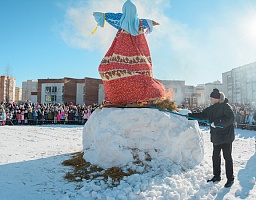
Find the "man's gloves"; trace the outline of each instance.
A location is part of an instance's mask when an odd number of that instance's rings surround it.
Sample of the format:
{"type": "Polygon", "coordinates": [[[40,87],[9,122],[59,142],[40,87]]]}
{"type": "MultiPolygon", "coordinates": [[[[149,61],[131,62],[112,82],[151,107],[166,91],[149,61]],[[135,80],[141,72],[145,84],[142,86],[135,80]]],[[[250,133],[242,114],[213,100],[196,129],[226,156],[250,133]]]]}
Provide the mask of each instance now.
{"type": "Polygon", "coordinates": [[[214,128],[216,128],[215,124],[214,123],[213,121],[210,126],[214,128]]]}

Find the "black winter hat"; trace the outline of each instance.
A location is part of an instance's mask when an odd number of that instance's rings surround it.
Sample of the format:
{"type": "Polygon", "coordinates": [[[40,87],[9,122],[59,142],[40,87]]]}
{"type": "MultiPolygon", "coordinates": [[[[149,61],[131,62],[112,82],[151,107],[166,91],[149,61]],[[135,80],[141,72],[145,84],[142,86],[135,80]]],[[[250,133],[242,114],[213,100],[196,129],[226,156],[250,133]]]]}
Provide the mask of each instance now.
{"type": "Polygon", "coordinates": [[[214,90],[213,88],[213,91],[210,95],[210,97],[217,99],[220,99],[220,95],[219,90],[215,88],[214,90]]]}

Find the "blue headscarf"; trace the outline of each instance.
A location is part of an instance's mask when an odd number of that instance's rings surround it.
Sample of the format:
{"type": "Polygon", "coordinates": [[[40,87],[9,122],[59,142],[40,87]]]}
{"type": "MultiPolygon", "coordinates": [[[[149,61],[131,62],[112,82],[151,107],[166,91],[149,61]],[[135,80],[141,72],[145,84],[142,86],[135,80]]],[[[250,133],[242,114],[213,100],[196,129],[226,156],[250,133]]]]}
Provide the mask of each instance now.
{"type": "Polygon", "coordinates": [[[137,9],[135,5],[129,0],[127,0],[124,4],[122,8],[123,15],[120,20],[120,25],[122,29],[128,32],[132,35],[134,36],[138,35],[139,24],[139,20],[137,12],[137,9]]]}

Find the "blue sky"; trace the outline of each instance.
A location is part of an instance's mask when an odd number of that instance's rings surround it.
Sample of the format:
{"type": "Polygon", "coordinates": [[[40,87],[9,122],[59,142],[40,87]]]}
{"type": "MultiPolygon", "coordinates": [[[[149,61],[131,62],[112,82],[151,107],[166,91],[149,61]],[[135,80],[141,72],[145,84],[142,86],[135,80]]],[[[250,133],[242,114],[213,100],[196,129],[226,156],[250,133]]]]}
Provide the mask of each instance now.
{"type": "MultiPolygon", "coordinates": [[[[6,75],[8,67],[9,74],[17,79],[16,85],[21,88],[22,81],[49,78],[61,78],[65,77],[80,78],[88,77],[99,78],[98,65],[109,47],[117,31],[108,25],[103,28],[99,28],[93,36],[89,33],[97,26],[92,15],[93,11],[112,12],[121,12],[122,5],[126,0],[0,0],[0,75],[6,75]]],[[[153,32],[147,36],[153,62],[153,73],[155,78],[165,80],[185,80],[187,85],[194,85],[221,80],[222,73],[243,65],[251,63],[256,61],[256,0],[156,0],[152,1],[146,0],[133,0],[137,7],[140,18],[154,19],[159,22],[160,26],[154,28],[153,32]]]]}

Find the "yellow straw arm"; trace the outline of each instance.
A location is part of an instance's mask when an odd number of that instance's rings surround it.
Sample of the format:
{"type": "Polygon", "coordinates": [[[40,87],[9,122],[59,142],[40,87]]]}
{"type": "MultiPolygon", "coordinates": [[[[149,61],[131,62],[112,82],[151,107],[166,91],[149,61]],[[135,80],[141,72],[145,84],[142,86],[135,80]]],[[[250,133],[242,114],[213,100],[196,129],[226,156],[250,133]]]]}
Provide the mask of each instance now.
{"type": "Polygon", "coordinates": [[[96,31],[98,27],[99,26],[96,26],[91,33],[92,34],[94,34],[96,31]]]}

